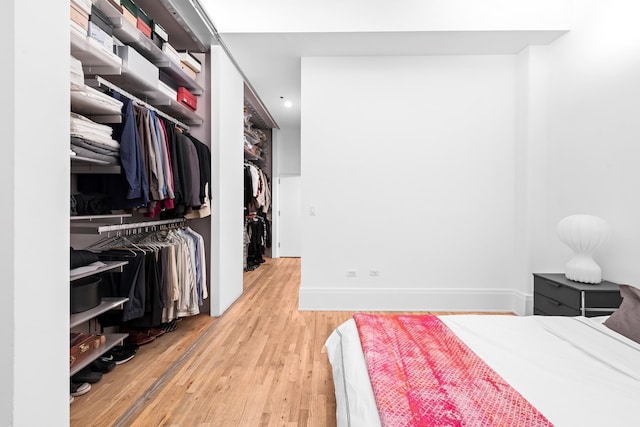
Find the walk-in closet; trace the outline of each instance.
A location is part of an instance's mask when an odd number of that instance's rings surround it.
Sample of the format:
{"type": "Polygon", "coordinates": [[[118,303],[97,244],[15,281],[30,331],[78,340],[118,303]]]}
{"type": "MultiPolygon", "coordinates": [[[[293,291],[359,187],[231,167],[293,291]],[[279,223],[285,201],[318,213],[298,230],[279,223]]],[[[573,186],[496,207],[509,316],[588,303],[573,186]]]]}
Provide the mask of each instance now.
{"type": "Polygon", "coordinates": [[[276,125],[265,113],[265,111],[258,108],[259,104],[250,88],[245,85],[244,127],[243,131],[244,151],[244,200],[243,271],[252,271],[260,267],[266,259],[272,257],[273,233],[273,186],[272,182],[273,170],[273,129],[276,125]]]}
{"type": "MultiPolygon", "coordinates": [[[[260,267],[271,255],[271,224],[272,128],[277,127],[226,50],[221,45],[207,15],[196,2],[137,0],[71,0],[70,41],[70,249],[70,425],[83,425],[97,410],[114,422],[113,412],[132,410],[148,391],[162,382],[176,362],[187,355],[202,333],[243,293],[243,273],[260,267]],[[128,405],[107,405],[99,409],[90,400],[92,393],[97,401],[127,399],[128,405]],[[154,359],[143,356],[148,347],[154,359]]],[[[120,413],[115,422],[126,423],[128,413],[120,413]]]]}

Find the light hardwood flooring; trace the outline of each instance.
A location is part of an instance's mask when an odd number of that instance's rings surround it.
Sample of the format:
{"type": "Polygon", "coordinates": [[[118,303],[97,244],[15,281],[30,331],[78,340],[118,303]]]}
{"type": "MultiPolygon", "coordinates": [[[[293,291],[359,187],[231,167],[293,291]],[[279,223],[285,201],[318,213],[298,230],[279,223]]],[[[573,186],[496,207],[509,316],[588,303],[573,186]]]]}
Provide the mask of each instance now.
{"type": "Polygon", "coordinates": [[[109,373],[86,394],[75,398],[71,406],[70,426],[216,426],[318,426],[335,426],[335,400],[331,370],[324,348],[324,342],[333,329],[351,316],[353,312],[298,312],[298,291],[300,283],[300,260],[293,258],[270,259],[255,271],[244,273],[245,293],[219,319],[201,315],[180,320],[176,331],[168,333],[141,347],[135,358],[109,373]]]}

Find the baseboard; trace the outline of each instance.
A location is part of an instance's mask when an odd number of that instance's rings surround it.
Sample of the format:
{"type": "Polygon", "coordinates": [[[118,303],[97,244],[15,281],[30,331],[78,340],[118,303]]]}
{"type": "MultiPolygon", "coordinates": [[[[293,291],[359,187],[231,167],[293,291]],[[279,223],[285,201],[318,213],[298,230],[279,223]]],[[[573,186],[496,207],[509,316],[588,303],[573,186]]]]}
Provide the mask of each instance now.
{"type": "Polygon", "coordinates": [[[532,306],[532,296],[514,290],[490,289],[401,289],[394,288],[382,289],[311,289],[301,288],[299,294],[299,310],[304,311],[448,311],[455,312],[470,311],[493,312],[511,312],[521,315],[529,314],[528,307],[532,306]]]}

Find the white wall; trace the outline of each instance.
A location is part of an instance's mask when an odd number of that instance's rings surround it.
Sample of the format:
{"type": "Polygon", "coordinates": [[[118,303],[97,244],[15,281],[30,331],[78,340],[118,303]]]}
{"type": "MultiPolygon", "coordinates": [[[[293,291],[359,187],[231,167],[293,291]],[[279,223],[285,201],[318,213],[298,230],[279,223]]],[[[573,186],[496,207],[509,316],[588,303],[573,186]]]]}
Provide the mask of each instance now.
{"type": "Polygon", "coordinates": [[[516,61],[515,56],[437,56],[425,57],[302,58],[302,145],[303,227],[301,309],[503,310],[512,307],[515,254],[514,224],[516,61]],[[378,277],[369,276],[371,268],[381,271],[378,277]],[[357,277],[347,277],[347,270],[356,270],[357,277]],[[308,215],[312,207],[317,211],[315,216],[308,215]]]}
{"type": "MultiPolygon", "coordinates": [[[[14,373],[15,353],[16,299],[15,286],[14,249],[15,233],[12,226],[7,226],[4,232],[4,238],[0,247],[0,265],[7,284],[4,289],[5,309],[0,311],[0,321],[4,326],[0,331],[0,338],[4,344],[4,351],[0,352],[0,376],[4,379],[0,383],[0,426],[12,425],[14,416],[14,391],[15,377],[14,373]]],[[[16,115],[14,107],[16,100],[14,84],[6,84],[5,102],[0,104],[1,113],[5,118],[5,134],[9,136],[10,143],[5,145],[3,155],[0,159],[0,180],[5,183],[5,197],[10,200],[15,199],[15,167],[13,160],[15,155],[16,115]]],[[[5,42],[5,54],[11,59],[15,58],[16,46],[15,24],[13,20],[15,7],[15,0],[5,5],[5,13],[0,16],[0,35],[5,42]]],[[[0,72],[3,81],[15,84],[16,76],[14,67],[1,67],[0,72]]],[[[1,210],[0,215],[3,223],[13,225],[15,221],[15,215],[13,210],[1,210]]]]}
{"type": "Polygon", "coordinates": [[[513,311],[522,314],[531,314],[533,302],[533,286],[532,273],[538,271],[533,266],[533,259],[536,250],[545,251],[549,244],[546,230],[548,207],[548,179],[547,175],[548,155],[548,125],[549,71],[548,56],[549,48],[545,46],[530,46],[519,53],[516,57],[517,62],[515,172],[516,176],[515,197],[515,234],[516,276],[512,286],[518,296],[513,311]]]}
{"type": "Polygon", "coordinates": [[[538,271],[561,271],[571,251],[561,244],[555,235],[555,226],[560,219],[574,213],[588,213],[598,215],[607,220],[612,228],[612,236],[596,253],[596,259],[602,268],[603,279],[618,282],[627,282],[640,285],[640,224],[639,218],[640,204],[639,188],[640,182],[640,119],[640,28],[637,24],[640,8],[637,2],[618,0],[607,2],[589,0],[574,3],[574,25],[571,32],[558,40],[550,47],[549,58],[550,73],[548,182],[548,214],[541,229],[546,231],[535,247],[534,268],[538,271]]]}
{"type": "Polygon", "coordinates": [[[278,148],[274,155],[278,157],[278,169],[277,173],[279,176],[286,175],[300,175],[301,171],[300,144],[301,138],[300,133],[300,129],[295,129],[283,128],[278,130],[278,148]]]}
{"type": "Polygon", "coordinates": [[[68,9],[55,2],[44,2],[36,7],[24,2],[10,1],[3,3],[4,11],[0,20],[0,33],[5,44],[5,66],[0,68],[3,85],[2,115],[4,127],[3,152],[0,158],[0,174],[3,184],[3,208],[0,215],[4,229],[0,250],[0,269],[3,275],[3,299],[0,364],[0,425],[5,426],[66,426],[69,422],[68,334],[69,330],[69,232],[69,44],[68,9]]]}
{"type": "Polygon", "coordinates": [[[221,315],[243,292],[243,189],[243,115],[244,83],[242,78],[220,46],[211,46],[211,103],[212,121],[211,125],[212,157],[212,178],[211,257],[210,275],[211,279],[211,315],[216,316],[221,315]]]}

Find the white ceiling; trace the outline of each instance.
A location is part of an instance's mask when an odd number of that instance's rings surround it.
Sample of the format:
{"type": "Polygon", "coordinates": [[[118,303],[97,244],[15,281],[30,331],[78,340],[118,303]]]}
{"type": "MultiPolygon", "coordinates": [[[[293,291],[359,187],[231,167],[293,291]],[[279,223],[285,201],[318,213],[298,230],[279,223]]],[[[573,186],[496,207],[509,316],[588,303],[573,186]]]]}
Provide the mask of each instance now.
{"type": "Polygon", "coordinates": [[[291,33],[220,33],[222,40],[246,77],[280,128],[300,129],[301,80],[300,71],[301,57],[336,56],[399,56],[515,54],[529,45],[546,45],[567,32],[552,30],[532,31],[462,31],[372,32],[291,33]],[[290,100],[294,105],[290,108],[284,108],[283,100],[290,100]]]}

